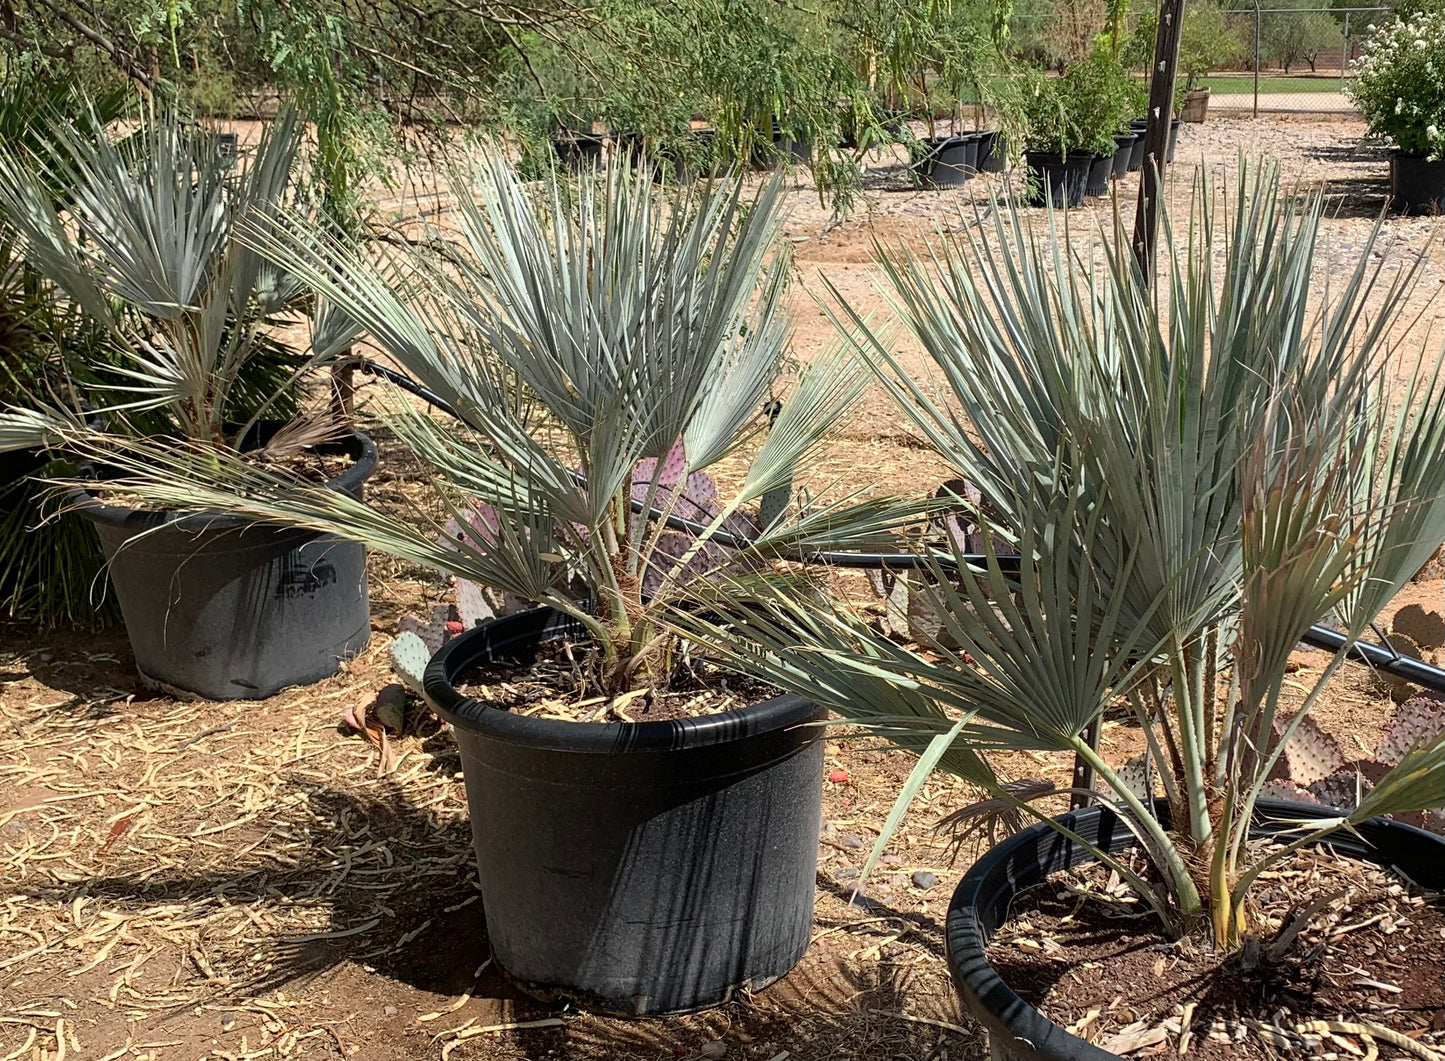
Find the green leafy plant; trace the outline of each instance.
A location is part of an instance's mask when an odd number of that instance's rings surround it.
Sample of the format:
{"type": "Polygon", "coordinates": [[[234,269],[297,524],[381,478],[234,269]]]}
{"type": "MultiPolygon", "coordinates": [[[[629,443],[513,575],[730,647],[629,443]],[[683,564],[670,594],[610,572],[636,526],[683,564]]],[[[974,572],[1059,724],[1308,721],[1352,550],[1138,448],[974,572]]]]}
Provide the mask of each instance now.
{"type": "MultiPolygon", "coordinates": [[[[1214,70],[1239,58],[1243,47],[1225,9],[1217,3],[1205,2],[1187,5],[1180,37],[1178,67],[1185,75],[1183,83],[1185,91],[1198,87],[1200,80],[1214,70]]],[[[1152,61],[1158,22],[1157,10],[1151,9],[1139,15],[1134,33],[1123,50],[1124,61],[1131,67],[1147,69],[1152,61]]]]}
{"type": "Polygon", "coordinates": [[[247,237],[254,247],[308,283],[352,319],[409,374],[451,405],[461,422],[440,421],[402,402],[389,420],[398,437],[425,465],[446,525],[428,517],[424,505],[398,514],[227,455],[135,444],[108,448],[108,460],[131,473],[112,485],[182,510],[221,508],[259,520],[329,532],[572,616],[590,632],[592,657],[585,679],[610,695],[666,686],[677,664],[675,631],[659,619],[716,583],[709,555],[722,551],[729,567],[765,565],[778,553],[815,548],[840,538],[881,539],[900,517],[885,501],[818,504],[805,513],[786,503],[796,468],[861,388],[861,370],[835,355],[804,371],[769,427],[762,408],[783,368],[787,334],[781,302],[790,262],[778,240],[778,182],[747,202],[735,182],[664,192],[629,166],[584,176],[574,188],[553,180],[537,198],[496,154],[490,154],[453,178],[462,241],[440,255],[413,248],[374,258],[309,227],[286,223],[256,224],[247,237]],[[702,474],[766,428],[766,434],[724,498],[702,474]],[[761,511],[744,525],[753,541],[743,546],[721,539],[754,502],[761,511]],[[696,521],[683,542],[650,512],[655,509],[696,521]]]}
{"type": "Polygon", "coordinates": [[[1329,14],[1318,9],[1312,0],[1285,0],[1263,15],[1261,23],[1261,46],[1265,57],[1273,59],[1287,75],[1292,67],[1304,61],[1314,71],[1319,54],[1323,49],[1343,45],[1342,26],[1329,14]]]}
{"type": "Polygon", "coordinates": [[[1069,243],[1057,220],[1041,237],[1010,207],[994,212],[990,233],[957,236],[920,258],[907,253],[881,261],[899,315],[948,381],[943,399],[914,379],[855,311],[842,315],[907,415],[982,500],[958,499],[979,526],[987,562],[973,570],[956,542],[929,557],[930,603],[947,635],[921,652],[886,640],[841,607],[778,590],[722,624],[680,619],[753,668],[924,756],[899,801],[904,803],[935,764],[982,786],[993,798],[1041,819],[1047,814],[992,772],[986,754],[996,748],[1064,752],[1084,757],[1151,859],[1157,876],[1147,880],[1102,851],[1098,856],[1128,880],[1173,935],[1195,934],[1231,949],[1251,931],[1245,901],[1254,882],[1287,852],[1377,814],[1436,808],[1445,782],[1445,745],[1438,736],[1406,746],[1350,809],[1324,807],[1282,847],[1261,852],[1247,842],[1255,806],[1281,756],[1346,660],[1342,648],[1301,695],[1287,676],[1288,657],[1311,624],[1336,617],[1352,642],[1445,538],[1445,372],[1424,361],[1391,401],[1398,349],[1388,336],[1419,268],[1386,281],[1368,242],[1323,306],[1312,280],[1322,193],[1282,191],[1274,169],[1242,174],[1227,226],[1203,184],[1187,227],[1177,230],[1166,216],[1158,295],[1142,279],[1123,235],[1103,247],[1103,260],[1051,250],[1069,243]],[[1080,735],[1113,704],[1128,707],[1146,739],[1144,795],[1080,735]],[[1018,578],[1008,576],[996,556],[1007,551],[1027,559],[1018,578]],[[1169,806],[1169,828],[1151,810],[1155,792],[1169,806]],[[1360,312],[1367,291],[1382,296],[1368,319],[1360,312]]]}
{"type": "Polygon", "coordinates": [[[1445,158],[1445,58],[1441,54],[1440,42],[1445,36],[1445,12],[1423,10],[1408,18],[1398,17],[1373,30],[1362,57],[1355,62],[1348,91],[1370,127],[1371,135],[1393,140],[1405,154],[1433,159],[1445,158]]]}
{"type": "Polygon", "coordinates": [[[1242,51],[1241,43],[1228,22],[1224,9],[1217,3],[1195,3],[1186,8],[1179,46],[1178,68],[1185,73],[1185,91],[1199,87],[1200,81],[1212,71],[1237,59],[1242,51]]]}
{"type": "Polygon", "coordinates": [[[1022,86],[1017,98],[1026,144],[1032,150],[1067,155],[1071,153],[1108,154],[1115,150],[1114,135],[1137,113],[1138,95],[1136,84],[1119,61],[1105,49],[1097,49],[1087,60],[1073,65],[1062,76],[1054,77],[1037,70],[1027,70],[1021,77],[1022,86]]]}

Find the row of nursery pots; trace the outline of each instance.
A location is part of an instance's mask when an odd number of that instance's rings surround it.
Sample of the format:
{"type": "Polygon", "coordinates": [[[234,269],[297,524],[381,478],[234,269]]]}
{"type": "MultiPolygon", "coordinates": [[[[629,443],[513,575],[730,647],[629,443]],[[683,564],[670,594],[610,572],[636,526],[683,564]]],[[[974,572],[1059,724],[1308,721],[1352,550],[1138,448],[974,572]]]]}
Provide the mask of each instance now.
{"type": "MultiPolygon", "coordinates": [[[[434,656],[424,675],[425,698],[453,728],[460,749],[488,932],[494,957],[513,982],[538,998],[576,1002],[596,1011],[635,1016],[689,1011],[724,1002],[740,990],[755,990],[789,973],[807,950],[813,925],[823,766],[822,710],[791,694],[715,716],[646,723],[573,723],[512,714],[458,691],[461,679],[500,661],[531,661],[550,640],[586,640],[580,624],[547,608],[486,622],[451,641],[434,656]]],[[[1095,856],[1047,824],[1036,824],[996,846],[974,864],[951,897],[946,926],[948,967],[962,1001],[990,1033],[992,1058],[1108,1061],[1112,1055],[1070,1034],[1023,1001],[986,960],[989,938],[1009,917],[1012,900],[1053,873],[1095,856]]],[[[1445,888],[1445,840],[1408,825],[1377,819],[1327,843],[1344,854],[1395,868],[1426,889],[1445,888]]],[[[1077,837],[1113,854],[1137,845],[1135,833],[1108,809],[1092,807],[1071,813],[1063,822],[1077,837]]],[[[1278,833],[1319,815],[1319,807],[1264,800],[1257,805],[1256,836],[1278,833]]]]}
{"type": "MultiPolygon", "coordinates": [[[[1072,208],[1081,206],[1085,198],[1108,195],[1110,181],[1141,169],[1145,162],[1145,119],[1135,119],[1128,130],[1115,135],[1116,150],[1110,155],[1076,152],[1066,154],[1028,150],[1024,151],[1027,170],[1027,203],[1036,206],[1051,204],[1072,208]]],[[[1165,161],[1172,163],[1176,153],[1180,119],[1171,122],[1165,161]]]]}
{"type": "MultiPolygon", "coordinates": [[[[1116,151],[1103,155],[1076,153],[1067,155],[1029,150],[1024,152],[1027,169],[1027,203],[1040,206],[1050,202],[1071,207],[1080,206],[1086,196],[1107,196],[1110,181],[1143,168],[1145,119],[1132,121],[1131,128],[1115,135],[1116,151]]],[[[984,130],[919,140],[911,168],[921,186],[935,189],[961,186],[979,173],[1001,171],[1007,163],[1007,144],[1001,132],[984,130]]],[[[1180,119],[1172,120],[1166,160],[1172,163],[1176,151],[1180,119]]]]}
{"type": "Polygon", "coordinates": [[[928,188],[942,188],[959,187],[981,172],[1000,172],[1004,167],[1007,155],[1007,145],[1003,136],[995,130],[980,130],[966,133],[919,139],[911,168],[921,186],[928,188]]]}
{"type": "MultiPolygon", "coordinates": [[[[1143,134],[1146,121],[1135,118],[1129,130],[1116,135],[1116,151],[1111,155],[1025,151],[1030,204],[1080,206],[1086,197],[1107,195],[1110,180],[1141,169],[1144,159],[1143,134]]],[[[1001,134],[991,129],[920,139],[910,168],[921,186],[934,189],[960,187],[980,172],[999,172],[1006,163],[1007,147],[1001,134]]],[[[1390,155],[1390,198],[1396,209],[1412,214],[1445,214],[1445,161],[1407,155],[1395,149],[1390,155]]],[[[565,165],[583,168],[600,163],[611,149],[636,149],[642,139],[634,134],[578,133],[553,138],[553,147],[565,165]]],[[[1203,121],[1208,102],[1209,89],[1191,90],[1179,118],[1172,119],[1166,161],[1174,162],[1180,123],[1203,121]]],[[[774,153],[760,154],[754,159],[755,168],[771,168],[779,157],[805,163],[810,157],[809,146],[780,132],[774,134],[774,153]]],[[[674,176],[686,163],[664,158],[652,162],[657,177],[674,176]]],[[[716,135],[713,129],[698,129],[692,135],[704,142],[716,135]]],[[[840,147],[855,146],[846,139],[840,147]]]]}
{"type": "MultiPolygon", "coordinates": [[[[463,679],[499,662],[530,660],[551,640],[586,641],[577,621],[545,608],[485,622],[453,639],[432,657],[422,680],[426,700],[452,726],[459,747],[490,945],[497,963],[517,985],[542,998],[573,1001],[605,1013],[640,1015],[683,1012],[714,1005],[787,975],[808,949],[813,926],[818,842],[822,815],[823,709],[790,694],[717,715],[640,723],[565,722],[510,713],[460,691],[463,679]]],[[[177,516],[108,506],[79,490],[73,498],[99,529],[140,670],[149,682],[220,698],[264,697],[284,686],[318,681],[366,643],[369,628],[364,548],[323,535],[248,525],[226,514],[177,516]]],[[[984,955],[989,936],[1006,920],[1012,898],[1051,873],[1092,856],[1046,825],[1035,825],[996,846],[972,867],[952,897],[947,923],[948,964],[961,998],[991,1034],[994,1057],[1104,1060],[1112,1056],[1047,1021],[996,974],[984,955]]],[[[1329,843],[1347,853],[1397,868],[1425,888],[1445,889],[1444,840],[1408,826],[1377,820],[1329,843]]],[[[1113,852],[1135,844],[1134,834],[1105,809],[1075,811],[1068,823],[1075,834],[1113,852]]],[[[370,439],[356,433],[331,447],[352,462],[329,486],[359,499],[378,456],[370,439]]],[[[1316,816],[1319,808],[1261,804],[1266,830],[1283,828],[1282,819],[1316,816]]]]}

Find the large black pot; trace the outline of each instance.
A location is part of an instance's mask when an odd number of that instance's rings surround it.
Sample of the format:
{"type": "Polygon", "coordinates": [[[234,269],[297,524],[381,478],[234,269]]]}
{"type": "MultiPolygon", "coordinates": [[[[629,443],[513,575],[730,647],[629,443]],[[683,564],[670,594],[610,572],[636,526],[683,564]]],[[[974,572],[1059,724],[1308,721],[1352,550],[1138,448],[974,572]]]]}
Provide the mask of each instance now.
{"type": "Polygon", "coordinates": [[[1135,172],[1142,169],[1145,152],[1145,133],[1147,126],[1147,119],[1133,119],[1130,123],[1130,129],[1136,136],[1130,151],[1129,160],[1127,164],[1127,172],[1135,172]]]}
{"type": "Polygon", "coordinates": [[[772,132],[772,151],[758,145],[754,149],[751,162],[753,170],[771,170],[776,168],[780,161],[808,164],[811,159],[811,148],[808,142],[795,139],[778,128],[772,132]]]}
{"type": "Polygon", "coordinates": [[[1431,161],[1419,156],[1406,155],[1398,150],[1392,150],[1389,155],[1390,167],[1390,190],[1392,205],[1407,214],[1445,214],[1445,159],[1431,161]]]}
{"type": "Polygon", "coordinates": [[[542,643],[560,638],[587,639],[580,624],[548,608],[491,621],[452,640],[432,660],[423,677],[426,699],[452,724],[461,754],[488,934],[495,959],[517,984],[546,998],[568,998],[601,1012],[634,1015],[680,1012],[725,1002],[737,988],[760,988],[789,972],[807,950],[813,921],[823,759],[819,708],[791,695],[718,715],[645,723],[572,723],[516,715],[459,694],[454,684],[472,668],[500,659],[530,659],[542,643]]]}
{"type": "Polygon", "coordinates": [[[1113,167],[1113,154],[1092,156],[1088,170],[1085,194],[1089,196],[1106,196],[1109,191],[1109,182],[1113,167]]]}
{"type": "MultiPolygon", "coordinates": [[[[216,700],[265,698],[288,686],[312,683],[337,672],[341,660],[359,653],[370,637],[370,623],[364,546],[313,532],[253,524],[232,515],[140,511],[105,504],[75,487],[69,499],[96,526],[140,675],[145,685],[176,690],[216,700]]],[[[357,433],[331,447],[353,458],[354,464],[327,485],[358,499],[377,461],[376,446],[364,435],[357,433]]]]}
{"type": "Polygon", "coordinates": [[[976,174],[979,143],[976,133],[935,138],[924,138],[919,141],[920,157],[912,164],[922,186],[928,188],[960,187],[976,174]]]}
{"type": "MultiPolygon", "coordinates": [[[[883,140],[866,138],[864,149],[874,147],[880,142],[886,143],[902,134],[906,121],[906,111],[895,108],[883,108],[874,110],[874,116],[877,127],[884,135],[883,140]]],[[[844,117],[844,129],[837,142],[837,148],[845,150],[856,150],[859,146],[860,132],[866,134],[869,130],[861,130],[855,125],[851,111],[844,117]]]]}
{"type": "Polygon", "coordinates": [[[1135,144],[1142,139],[1142,134],[1129,130],[1115,135],[1116,150],[1112,158],[1111,179],[1122,179],[1129,170],[1135,144]]]}
{"type": "Polygon", "coordinates": [[[606,135],[583,131],[574,131],[552,137],[553,149],[564,164],[575,169],[589,169],[602,165],[605,150],[609,139],[606,135]]]}
{"type": "MultiPolygon", "coordinates": [[[[951,977],[964,1003],[990,1034],[990,1057],[1005,1061],[1119,1061],[1118,1057],[1071,1034],[1022,1000],[999,976],[985,957],[989,938],[1007,918],[1014,897],[1045,880],[1052,873],[1093,859],[1093,853],[1041,822],[996,845],[970,869],[954,893],[948,912],[946,942],[951,977]]],[[[1395,867],[1421,887],[1431,890],[1445,889],[1445,839],[1404,824],[1376,819],[1360,824],[1357,837],[1341,832],[1329,838],[1328,845],[1349,856],[1395,867]]],[[[1069,813],[1060,819],[1085,840],[1114,854],[1137,845],[1135,834],[1109,809],[1091,807],[1069,813]]],[[[1319,806],[1261,799],[1256,807],[1255,836],[1284,832],[1295,822],[1319,816],[1319,806]]]]}
{"type": "Polygon", "coordinates": [[[977,133],[978,138],[977,159],[976,164],[979,172],[1001,172],[1007,157],[1007,143],[1002,134],[995,130],[984,130],[977,133]]]}
{"type": "Polygon", "coordinates": [[[1050,202],[1055,206],[1070,208],[1082,205],[1093,159],[1091,155],[1078,152],[1065,156],[1049,152],[1025,151],[1027,169],[1026,204],[1032,206],[1043,206],[1050,202]]]}

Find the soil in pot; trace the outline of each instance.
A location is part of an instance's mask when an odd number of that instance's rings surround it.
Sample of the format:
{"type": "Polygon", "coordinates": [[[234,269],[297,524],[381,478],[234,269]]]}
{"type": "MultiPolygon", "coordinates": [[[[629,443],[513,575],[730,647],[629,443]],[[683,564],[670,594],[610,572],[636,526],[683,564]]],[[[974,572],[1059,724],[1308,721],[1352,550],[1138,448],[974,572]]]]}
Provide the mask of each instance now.
{"type": "MultiPolygon", "coordinates": [[[[70,497],[97,530],[142,681],[150,687],[218,700],[265,698],[288,686],[308,684],[335,673],[342,660],[358,653],[370,638],[370,618],[364,546],[311,532],[255,525],[229,515],[177,515],[102,503],[78,488],[70,497]]],[[[301,455],[293,460],[314,463],[313,478],[327,479],[329,461],[344,468],[329,485],[357,497],[376,464],[376,448],[367,437],[355,433],[346,440],[317,448],[328,455],[301,455]]]]}
{"type": "Polygon", "coordinates": [[[1104,196],[1108,194],[1110,177],[1112,173],[1114,156],[1110,154],[1093,156],[1089,166],[1085,195],[1090,196],[1104,196]]]}
{"type": "Polygon", "coordinates": [[[1093,159],[1089,154],[1076,153],[1066,156],[1052,153],[1028,151],[1025,156],[1027,166],[1025,203],[1031,206],[1044,206],[1050,202],[1057,207],[1072,208],[1082,205],[1093,159]]]}
{"type": "MultiPolygon", "coordinates": [[[[1010,918],[994,936],[986,953],[995,970],[1021,997],[1055,1023],[1111,1053],[1175,1056],[1186,1053],[1200,1061],[1273,1061],[1283,1052],[1350,1051],[1313,1022],[1360,1022],[1385,1027],[1423,1044],[1437,1037],[1445,999],[1442,903],[1412,893],[1403,881],[1381,867],[1315,847],[1283,861],[1256,892],[1254,913],[1266,944],[1295,913],[1337,891],[1342,893],[1279,960],[1256,959],[1252,967],[1243,953],[1225,956],[1158,935],[1154,917],[1112,871],[1094,862],[1059,872],[1014,899],[1010,918]]],[[[1363,1049],[1359,1035],[1336,1031],[1338,1035],[1363,1049]]],[[[1136,854],[1131,868],[1146,869],[1136,854]]],[[[1379,1049],[1399,1052],[1379,1041],[1379,1049]]]]}
{"type": "MultiPolygon", "coordinates": [[[[483,698],[462,696],[454,683],[480,666],[498,666],[503,682],[525,672],[557,642],[585,643],[581,625],[545,608],[491,621],[452,640],[434,657],[424,676],[427,700],[451,724],[459,747],[490,947],[499,967],[524,990],[547,999],[567,999],[601,1012],[635,1015],[683,1012],[722,1003],[739,990],[759,989],[787,973],[802,958],[811,938],[822,796],[823,743],[817,707],[788,695],[716,714],[642,722],[574,722],[494,709],[483,698]]],[[[566,649],[551,649],[553,662],[571,667],[566,649]]],[[[483,956],[467,953],[456,960],[471,969],[483,956]]]]}
{"type": "Polygon", "coordinates": [[[1445,214],[1445,159],[1431,161],[1421,157],[1406,155],[1396,150],[1390,153],[1390,189],[1393,208],[1409,214],[1445,214]]]}
{"type": "Polygon", "coordinates": [[[582,673],[578,665],[588,654],[586,641],[563,638],[541,645],[533,659],[488,662],[463,673],[456,684],[458,692],[495,708],[523,716],[565,722],[641,723],[700,717],[739,709],[782,695],[781,690],[765,682],[718,668],[704,660],[695,660],[664,688],[653,691],[642,690],[614,698],[596,695],[596,688],[579,680],[582,673]]]}
{"type": "Polygon", "coordinates": [[[921,185],[926,188],[960,187],[976,174],[979,144],[977,136],[970,134],[935,138],[924,138],[919,143],[920,157],[913,165],[913,170],[918,176],[921,185]]]}

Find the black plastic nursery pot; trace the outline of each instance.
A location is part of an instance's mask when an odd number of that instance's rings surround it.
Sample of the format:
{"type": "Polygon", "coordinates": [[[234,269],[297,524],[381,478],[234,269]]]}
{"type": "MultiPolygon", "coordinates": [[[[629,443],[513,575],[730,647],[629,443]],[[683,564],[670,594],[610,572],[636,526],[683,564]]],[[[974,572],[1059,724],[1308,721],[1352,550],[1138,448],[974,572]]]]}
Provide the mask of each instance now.
{"type": "Polygon", "coordinates": [[[1429,160],[1423,157],[1407,155],[1393,149],[1389,154],[1390,168],[1390,191],[1392,206],[1406,214],[1445,214],[1445,159],[1429,160]]]}
{"type": "MultiPolygon", "coordinates": [[[[874,111],[875,118],[881,131],[889,137],[896,137],[901,135],[905,126],[907,116],[906,111],[894,107],[874,111]]],[[[837,142],[837,148],[845,150],[856,150],[859,145],[859,132],[849,116],[845,123],[845,128],[837,142]]],[[[871,143],[866,146],[877,146],[871,143]]]]}
{"type": "Polygon", "coordinates": [[[1111,179],[1122,179],[1128,171],[1135,145],[1142,138],[1140,134],[1131,130],[1115,134],[1116,149],[1112,158],[1111,179]]]}
{"type": "Polygon", "coordinates": [[[1104,196],[1109,194],[1109,183],[1113,168],[1113,154],[1092,156],[1088,171],[1085,193],[1088,196],[1104,196]]]}
{"type": "Polygon", "coordinates": [[[792,163],[808,163],[811,159],[811,148],[808,142],[796,140],[780,130],[774,130],[772,137],[773,150],[770,152],[761,147],[755,148],[751,162],[752,168],[756,170],[771,170],[776,168],[780,160],[792,163]]]}
{"type": "Polygon", "coordinates": [[[823,767],[822,710],[795,696],[783,696],[745,708],[711,716],[632,724],[555,721],[513,714],[457,692],[456,682],[473,668],[504,659],[529,660],[546,641],[587,639],[581,624],[550,609],[537,609],[486,623],[451,640],[432,660],[424,675],[425,697],[452,726],[460,750],[488,935],[497,964],[523,989],[549,999],[564,998],[605,1014],[648,1015],[689,1011],[725,1002],[738,988],[758,989],[788,973],[805,954],[812,930],[823,767]]]}
{"type": "MultiPolygon", "coordinates": [[[[288,686],[307,684],[335,674],[342,660],[360,652],[370,637],[370,621],[364,546],[314,532],[257,525],[230,515],[142,511],[105,504],[77,487],[70,492],[71,501],[96,527],[142,681],[149,687],[174,690],[216,700],[265,698],[288,686]]],[[[377,462],[376,446],[367,436],[357,433],[324,448],[350,456],[354,463],[327,485],[358,499],[377,462]]]]}
{"type": "Polygon", "coordinates": [[[1072,208],[1082,205],[1089,178],[1089,170],[1094,160],[1092,155],[1077,152],[1066,156],[1048,152],[1026,151],[1027,181],[1026,205],[1041,206],[1051,203],[1057,207],[1072,208]]]}
{"type": "MultiPolygon", "coordinates": [[[[1145,159],[1145,133],[1147,126],[1147,119],[1132,119],[1129,127],[1139,136],[1133,146],[1127,168],[1128,173],[1142,169],[1145,159]]],[[[1166,163],[1172,163],[1175,157],[1181,120],[1177,118],[1172,118],[1166,151],[1166,163]]]]}
{"type": "MultiPolygon", "coordinates": [[[[1002,1061],[1119,1061],[1118,1056],[1076,1037],[1022,1000],[987,961],[986,950],[990,937],[1008,918],[1012,901],[1025,890],[1046,880],[1051,873],[1091,860],[1094,854],[1041,822],[1023,830],[994,847],[973,865],[953,894],[947,918],[946,943],[951,976],[962,1001],[990,1034],[990,1057],[1002,1061]]],[[[1343,854],[1395,868],[1422,888],[1435,891],[1445,889],[1445,839],[1408,825],[1375,818],[1358,826],[1357,836],[1341,832],[1323,842],[1343,854]]],[[[1113,811],[1095,806],[1069,813],[1060,819],[1082,838],[1114,854],[1137,845],[1135,836],[1113,811]]],[[[1296,821],[1319,817],[1320,806],[1261,799],[1256,808],[1255,836],[1284,832],[1296,821]]]]}
{"type": "Polygon", "coordinates": [[[985,130],[977,133],[978,143],[976,164],[978,172],[1002,172],[1007,156],[1007,143],[1002,134],[995,130],[985,130]]]}
{"type": "Polygon", "coordinates": [[[919,140],[921,156],[913,165],[923,187],[931,188],[960,187],[977,173],[979,142],[977,134],[965,134],[919,140]]]}
{"type": "Polygon", "coordinates": [[[1130,150],[1129,160],[1127,164],[1127,172],[1136,172],[1142,169],[1145,153],[1145,131],[1147,127],[1147,119],[1133,119],[1130,123],[1130,129],[1137,136],[1130,150]]]}

